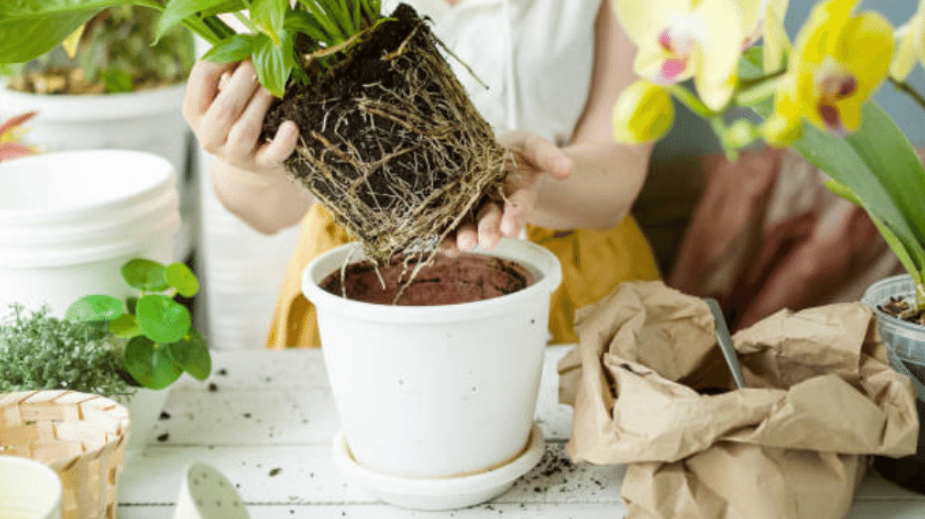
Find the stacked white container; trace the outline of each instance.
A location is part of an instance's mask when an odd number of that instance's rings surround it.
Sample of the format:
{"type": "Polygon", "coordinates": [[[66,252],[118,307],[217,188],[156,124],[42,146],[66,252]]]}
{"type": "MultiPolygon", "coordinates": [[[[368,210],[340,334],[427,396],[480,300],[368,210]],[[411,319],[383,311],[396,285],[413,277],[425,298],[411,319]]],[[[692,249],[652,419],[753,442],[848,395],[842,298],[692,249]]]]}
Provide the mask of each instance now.
{"type": "Polygon", "coordinates": [[[175,168],[165,159],[149,153],[121,150],[87,150],[46,154],[0,163],[0,311],[6,311],[10,304],[18,303],[34,309],[46,303],[55,315],[62,315],[73,301],[87,294],[107,294],[122,298],[131,290],[118,273],[120,268],[130,258],[142,257],[164,262],[172,261],[174,237],[180,226],[175,168]]]}

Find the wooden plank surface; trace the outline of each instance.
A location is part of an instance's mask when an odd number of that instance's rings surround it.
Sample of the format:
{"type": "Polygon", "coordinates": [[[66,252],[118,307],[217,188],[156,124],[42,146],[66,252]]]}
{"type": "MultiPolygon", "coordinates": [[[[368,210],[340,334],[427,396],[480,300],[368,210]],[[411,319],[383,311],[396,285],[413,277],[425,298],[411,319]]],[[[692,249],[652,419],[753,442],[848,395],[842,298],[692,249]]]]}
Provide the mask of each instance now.
{"type": "MultiPolygon", "coordinates": [[[[506,493],[490,503],[463,510],[436,513],[416,512],[387,506],[343,478],[331,462],[330,443],[339,425],[319,350],[230,352],[215,352],[213,376],[205,383],[186,378],[172,388],[163,419],[159,421],[143,455],[127,460],[119,483],[120,519],[171,519],[184,467],[194,460],[208,463],[225,474],[245,501],[253,518],[309,517],[316,519],[347,517],[378,519],[405,518],[527,518],[546,519],[623,517],[625,511],[619,496],[624,469],[619,466],[572,465],[565,451],[572,418],[571,408],[558,403],[556,362],[569,349],[565,345],[548,349],[536,417],[546,437],[547,448],[543,460],[506,493]]],[[[850,518],[925,518],[925,497],[901,489],[871,472],[859,490],[850,518]]]]}

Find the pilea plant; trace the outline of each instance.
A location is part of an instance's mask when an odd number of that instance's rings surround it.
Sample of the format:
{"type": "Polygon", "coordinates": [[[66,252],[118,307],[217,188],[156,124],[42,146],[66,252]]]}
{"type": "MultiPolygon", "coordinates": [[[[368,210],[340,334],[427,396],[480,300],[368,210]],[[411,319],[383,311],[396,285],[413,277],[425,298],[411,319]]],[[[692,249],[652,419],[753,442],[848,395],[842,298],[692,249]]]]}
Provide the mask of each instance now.
{"type": "Polygon", "coordinates": [[[433,254],[438,243],[486,198],[500,199],[506,158],[488,123],[480,116],[441,53],[441,43],[412,8],[401,3],[388,17],[382,16],[379,0],[250,0],[21,0],[0,3],[0,64],[30,60],[57,46],[102,9],[117,5],[140,5],[160,11],[158,36],[181,24],[213,44],[205,58],[220,62],[251,59],[261,84],[278,98],[264,122],[262,137],[271,139],[283,122],[293,120],[300,129],[301,140],[286,165],[293,179],[312,192],[345,228],[363,243],[369,258],[386,261],[399,251],[433,254]],[[237,34],[218,15],[237,17],[249,32],[237,34]]]}
{"type": "Polygon", "coordinates": [[[181,263],[164,264],[148,259],[132,259],[122,266],[121,273],[124,280],[139,292],[137,296],[129,296],[123,301],[110,295],[87,295],[75,301],[66,312],[66,319],[81,322],[106,322],[111,334],[125,341],[123,354],[126,372],[142,386],[152,389],[161,389],[173,384],[185,371],[198,380],[205,380],[211,372],[211,358],[204,337],[191,326],[192,319],[189,310],[176,300],[177,296],[192,297],[199,291],[198,279],[187,266],[181,263]]]}

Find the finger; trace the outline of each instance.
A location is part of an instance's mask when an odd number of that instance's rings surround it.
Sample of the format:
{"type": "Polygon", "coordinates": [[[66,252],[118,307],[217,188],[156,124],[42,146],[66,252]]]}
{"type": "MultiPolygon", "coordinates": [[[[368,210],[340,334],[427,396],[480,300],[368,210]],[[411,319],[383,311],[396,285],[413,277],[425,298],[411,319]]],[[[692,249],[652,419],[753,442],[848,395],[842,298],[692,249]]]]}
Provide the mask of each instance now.
{"type": "Polygon", "coordinates": [[[483,206],[479,212],[478,219],[478,242],[481,249],[488,251],[494,249],[503,237],[500,228],[502,213],[498,205],[492,203],[483,206]]]}
{"type": "Polygon", "coordinates": [[[535,201],[534,192],[529,190],[518,190],[506,198],[505,207],[500,225],[500,229],[503,234],[508,237],[515,237],[526,224],[532,211],[535,201]]]}
{"type": "Polygon", "coordinates": [[[571,158],[562,150],[550,141],[540,136],[524,132],[511,132],[499,138],[500,142],[513,151],[530,166],[542,171],[550,173],[555,178],[565,178],[571,174],[573,166],[571,158]]]}
{"type": "Polygon", "coordinates": [[[250,62],[245,61],[240,64],[224,87],[219,92],[214,101],[200,120],[200,142],[207,150],[220,148],[226,142],[230,129],[241,115],[259,85],[256,74],[250,62]]]}
{"type": "Polygon", "coordinates": [[[451,233],[451,234],[443,238],[437,247],[438,253],[442,254],[449,258],[456,258],[460,255],[460,251],[457,247],[456,242],[455,235],[451,233]]]}
{"type": "Polygon", "coordinates": [[[208,61],[199,61],[193,66],[188,77],[186,90],[182,108],[182,113],[189,124],[193,125],[206,112],[218,93],[219,78],[226,73],[234,68],[235,63],[227,63],[221,64],[208,61]]]}
{"type": "Polygon", "coordinates": [[[258,140],[262,131],[265,116],[273,100],[273,96],[265,88],[259,88],[254,94],[241,116],[234,124],[229,132],[225,147],[226,157],[230,162],[242,163],[250,159],[255,155],[258,148],[258,140]]]}
{"type": "Polygon", "coordinates": [[[463,252],[470,251],[475,248],[478,243],[478,236],[475,224],[471,220],[460,225],[456,233],[456,245],[459,251],[463,252]]]}
{"type": "Polygon", "coordinates": [[[280,126],[272,141],[260,147],[255,156],[255,162],[258,167],[263,168],[267,168],[276,167],[283,164],[286,159],[291,155],[298,141],[299,135],[299,130],[296,124],[291,121],[285,121],[280,126]]]}

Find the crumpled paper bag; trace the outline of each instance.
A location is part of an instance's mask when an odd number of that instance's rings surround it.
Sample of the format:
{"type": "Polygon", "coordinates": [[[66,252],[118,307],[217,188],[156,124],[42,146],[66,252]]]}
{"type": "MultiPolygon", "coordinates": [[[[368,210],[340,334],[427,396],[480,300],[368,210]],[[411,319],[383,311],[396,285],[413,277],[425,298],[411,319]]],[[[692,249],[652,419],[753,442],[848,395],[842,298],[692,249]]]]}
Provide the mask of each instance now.
{"type": "Polygon", "coordinates": [[[817,519],[845,517],[867,465],[867,455],[903,456],[915,452],[918,427],[914,393],[910,381],[889,368],[885,346],[877,338],[871,310],[859,303],[836,304],[797,312],[781,311],[733,335],[747,387],[737,391],[715,339],[713,318],[705,302],[655,282],[626,282],[598,303],[580,310],[575,319],[580,344],[560,362],[560,400],[574,407],[573,429],[567,448],[573,460],[602,464],[629,464],[621,490],[628,518],[779,519],[817,519]]]}

